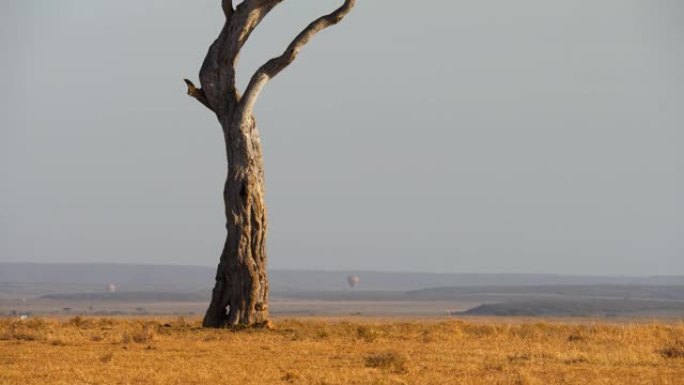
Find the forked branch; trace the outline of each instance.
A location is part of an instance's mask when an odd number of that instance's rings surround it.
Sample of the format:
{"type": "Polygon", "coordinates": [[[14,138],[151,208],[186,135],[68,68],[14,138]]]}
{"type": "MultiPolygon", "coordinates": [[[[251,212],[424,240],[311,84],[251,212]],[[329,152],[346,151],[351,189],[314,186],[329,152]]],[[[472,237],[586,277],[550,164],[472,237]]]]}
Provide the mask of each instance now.
{"type": "Polygon", "coordinates": [[[345,0],[343,5],[330,14],[322,16],[311,23],[301,32],[296,37],[289,45],[283,54],[268,61],[257,70],[252,77],[248,85],[244,95],[240,103],[240,108],[243,112],[251,112],[258,96],[263,88],[269,80],[277,75],[294,61],[302,48],[320,31],[338,23],[349,13],[356,3],[356,0],[345,0]]]}
{"type": "Polygon", "coordinates": [[[283,54],[268,61],[255,72],[251,79],[243,97],[239,96],[235,83],[237,61],[240,51],[254,30],[270,11],[285,0],[244,0],[234,7],[232,0],[221,0],[221,5],[226,21],[218,37],[211,46],[206,56],[200,71],[201,88],[197,88],[191,81],[184,79],[189,89],[187,93],[219,116],[237,107],[242,115],[251,112],[260,92],[268,81],[279,73],[295,60],[300,50],[320,31],[341,21],[354,7],[356,0],[345,0],[344,4],[331,13],[315,20],[294,38],[283,54]]]}
{"type": "Polygon", "coordinates": [[[199,75],[201,88],[197,88],[186,80],[188,87],[188,94],[192,96],[217,114],[223,114],[235,107],[239,98],[235,83],[237,59],[242,48],[255,28],[272,9],[284,0],[244,0],[235,7],[232,0],[221,0],[221,6],[226,19],[222,30],[207,52],[199,75]]]}
{"type": "Polygon", "coordinates": [[[227,20],[230,20],[234,11],[232,0],[222,0],[221,3],[224,14],[225,15],[227,20]]]}

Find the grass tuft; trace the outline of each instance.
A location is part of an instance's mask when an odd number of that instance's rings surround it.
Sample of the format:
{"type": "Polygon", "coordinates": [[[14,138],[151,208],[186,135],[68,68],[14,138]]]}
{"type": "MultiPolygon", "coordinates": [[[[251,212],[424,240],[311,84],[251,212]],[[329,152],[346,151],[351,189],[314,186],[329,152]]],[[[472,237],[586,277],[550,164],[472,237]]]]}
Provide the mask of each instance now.
{"type": "Polygon", "coordinates": [[[664,348],[659,351],[662,356],[669,359],[680,359],[684,358],[684,340],[680,340],[670,344],[664,348]]]}
{"type": "Polygon", "coordinates": [[[372,326],[364,325],[360,325],[362,326],[358,326],[356,332],[357,338],[366,342],[375,342],[380,336],[380,332],[372,326]]]}
{"type": "Polygon", "coordinates": [[[103,363],[108,363],[112,361],[113,357],[113,352],[108,352],[100,357],[100,361],[103,363]]]}
{"type": "Polygon", "coordinates": [[[408,360],[406,356],[400,353],[392,351],[381,353],[374,353],[365,357],[365,366],[371,368],[376,368],[387,369],[396,372],[407,372],[406,364],[408,360]]]}

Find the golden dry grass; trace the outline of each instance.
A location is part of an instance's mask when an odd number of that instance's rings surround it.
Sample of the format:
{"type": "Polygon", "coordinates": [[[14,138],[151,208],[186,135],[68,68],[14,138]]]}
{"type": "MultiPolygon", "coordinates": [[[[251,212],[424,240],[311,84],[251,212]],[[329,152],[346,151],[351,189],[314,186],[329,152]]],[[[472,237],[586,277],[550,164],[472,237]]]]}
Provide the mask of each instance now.
{"type": "Polygon", "coordinates": [[[84,319],[78,317],[70,320],[0,320],[0,384],[316,384],[622,384],[684,384],[684,324],[624,324],[544,322],[534,323],[503,322],[343,320],[278,320],[275,330],[201,330],[197,321],[174,320],[84,319]]]}

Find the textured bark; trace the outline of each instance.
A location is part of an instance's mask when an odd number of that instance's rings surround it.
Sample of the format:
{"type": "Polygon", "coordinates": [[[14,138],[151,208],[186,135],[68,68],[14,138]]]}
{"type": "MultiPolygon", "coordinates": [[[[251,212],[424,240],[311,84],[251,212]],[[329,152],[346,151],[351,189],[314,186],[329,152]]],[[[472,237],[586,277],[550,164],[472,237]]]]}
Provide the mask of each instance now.
{"type": "Polygon", "coordinates": [[[218,327],[237,324],[250,325],[263,323],[268,320],[268,282],[266,272],[266,264],[267,260],[265,248],[267,225],[266,207],[264,200],[264,179],[262,149],[257,128],[253,117],[249,116],[244,119],[223,122],[228,162],[228,172],[223,192],[225,208],[227,236],[216,273],[216,283],[212,297],[212,301],[202,324],[207,327],[218,327]]]}
{"type": "Polygon", "coordinates": [[[320,17],[306,27],[290,44],[282,55],[268,61],[255,72],[243,96],[238,91],[235,84],[236,67],[239,53],[253,31],[269,12],[285,0],[244,0],[235,8],[230,0],[222,0],[221,5],[226,21],[218,37],[209,48],[199,74],[201,88],[196,87],[191,81],[186,79],[188,94],[215,113],[223,130],[225,140],[228,169],[223,195],[225,206],[227,236],[217,270],[211,302],[203,322],[204,327],[220,327],[238,325],[258,325],[268,322],[268,280],[266,271],[267,259],[265,248],[267,228],[267,217],[264,196],[264,174],[262,148],[253,110],[258,95],[268,81],[293,62],[301,49],[318,32],[337,23],[350,12],[356,0],[346,0],[340,7],[330,14],[320,17]]]}

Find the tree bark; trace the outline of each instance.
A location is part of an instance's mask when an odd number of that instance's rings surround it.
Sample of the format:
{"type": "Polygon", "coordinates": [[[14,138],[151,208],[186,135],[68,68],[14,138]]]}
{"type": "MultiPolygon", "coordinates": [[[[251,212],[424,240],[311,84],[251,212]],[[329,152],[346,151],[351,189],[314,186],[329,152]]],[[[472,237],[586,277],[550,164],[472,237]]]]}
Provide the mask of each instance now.
{"type": "Polygon", "coordinates": [[[343,4],[331,13],[320,17],[311,23],[295,37],[283,54],[268,61],[254,73],[243,95],[237,90],[235,83],[236,66],[240,51],[253,31],[269,12],[285,0],[244,0],[235,7],[232,0],[220,0],[226,21],[218,37],[209,48],[199,74],[201,88],[197,88],[191,81],[186,79],[187,93],[216,114],[224,133],[228,166],[228,171],[223,193],[227,234],[217,271],[211,302],[203,321],[203,327],[216,327],[264,324],[268,322],[268,294],[269,286],[266,271],[267,258],[265,249],[267,226],[266,206],[264,200],[264,173],[262,147],[253,112],[254,105],[265,84],[292,63],[302,48],[319,32],[341,21],[354,7],[356,0],[344,0],[343,4]]]}
{"type": "Polygon", "coordinates": [[[267,228],[267,216],[264,198],[264,179],[262,146],[254,117],[249,115],[245,117],[227,117],[221,121],[224,131],[228,164],[228,172],[223,194],[225,209],[227,235],[216,274],[216,281],[210,305],[203,322],[204,327],[215,327],[262,324],[268,321],[268,281],[266,271],[267,257],[265,247],[267,228]]]}

